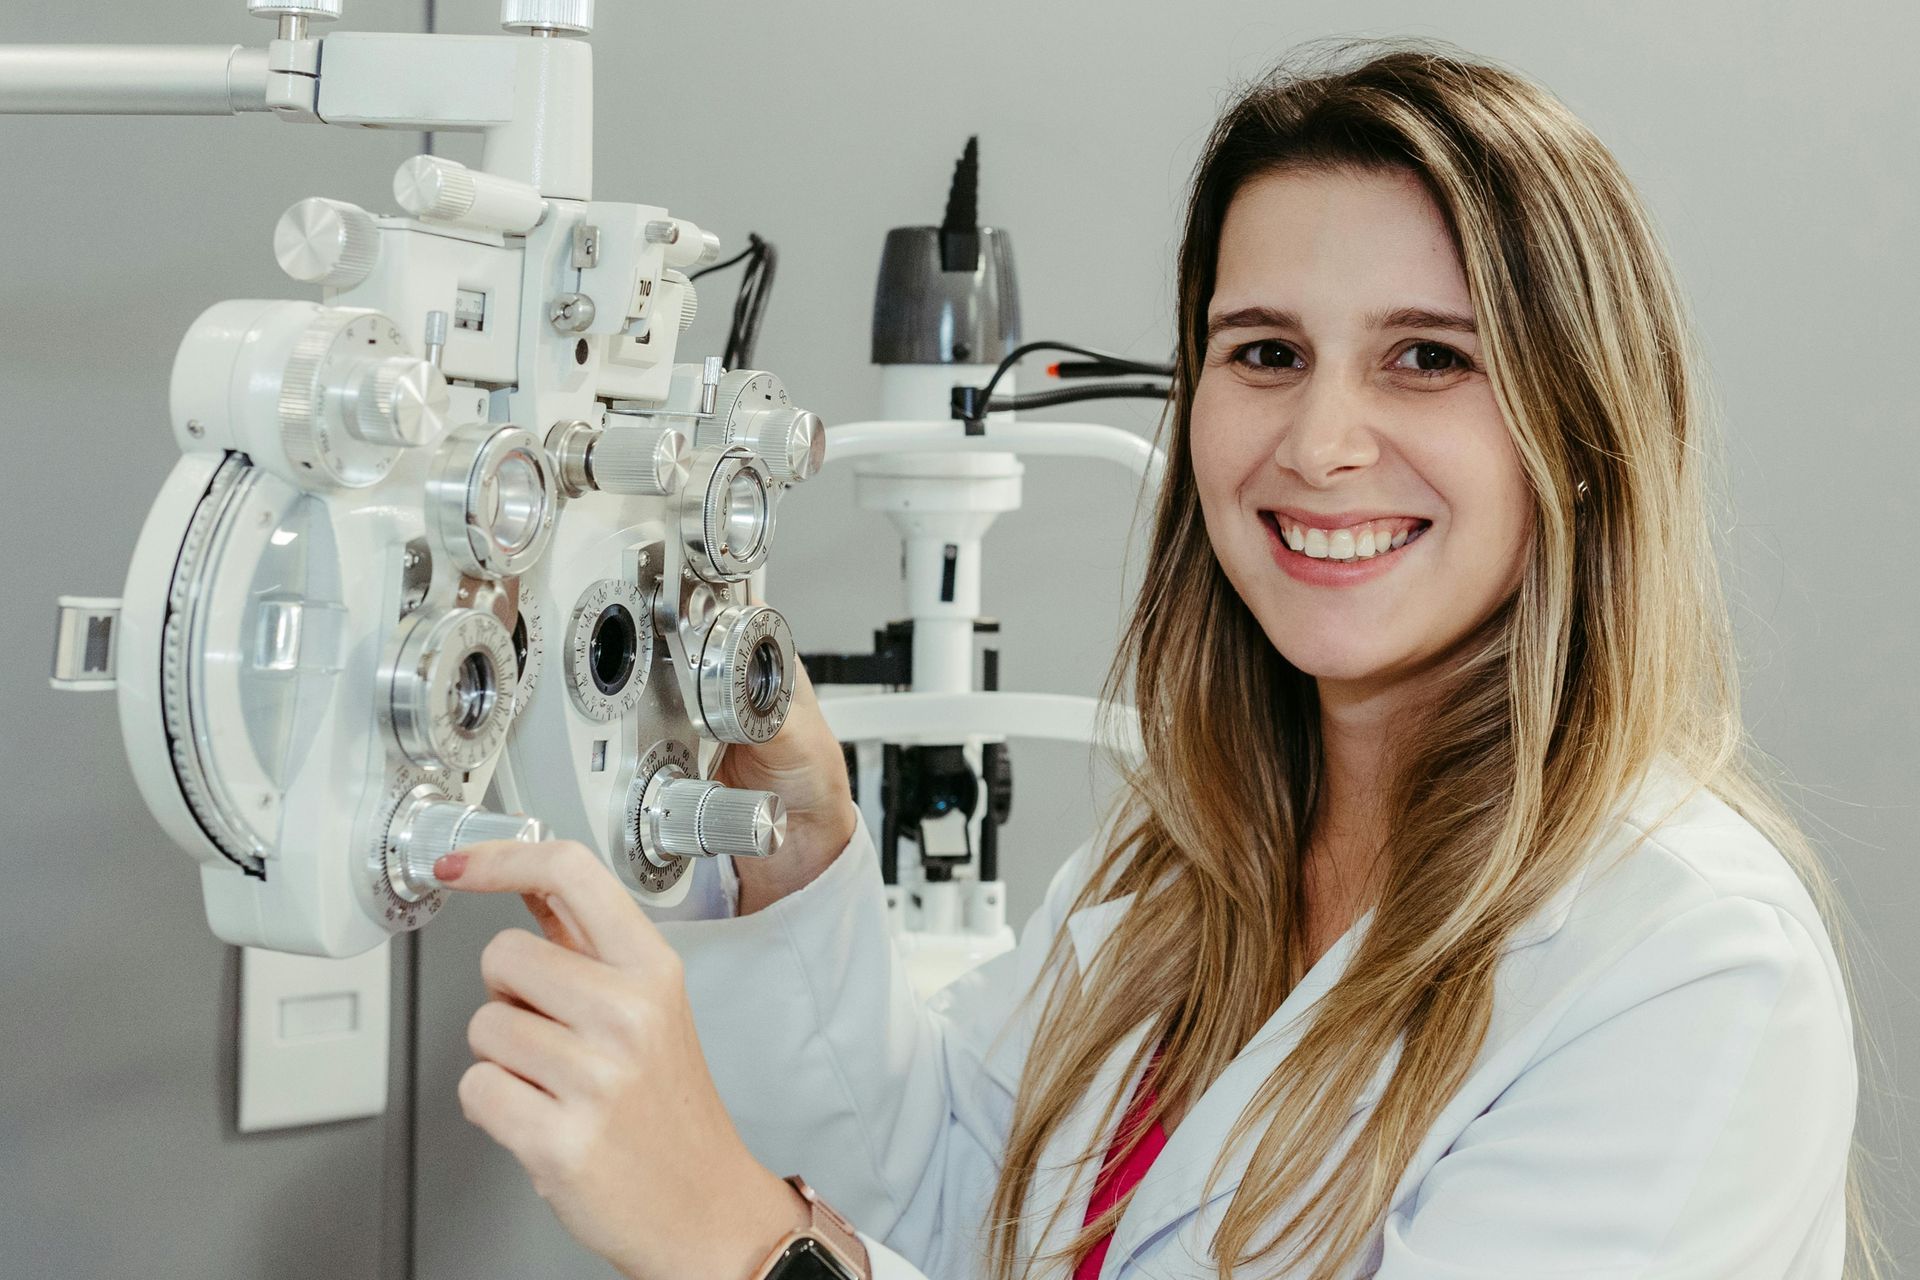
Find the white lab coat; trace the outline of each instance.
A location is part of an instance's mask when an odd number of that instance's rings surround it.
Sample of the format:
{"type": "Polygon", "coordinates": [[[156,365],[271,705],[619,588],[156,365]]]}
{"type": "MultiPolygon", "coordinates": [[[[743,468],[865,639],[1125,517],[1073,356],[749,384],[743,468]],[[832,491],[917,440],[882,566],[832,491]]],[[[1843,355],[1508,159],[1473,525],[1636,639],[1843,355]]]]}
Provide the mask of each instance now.
{"type": "MultiPolygon", "coordinates": [[[[1490,1032],[1470,1073],[1422,1141],[1354,1273],[1389,1280],[1540,1280],[1544,1277],[1832,1278],[1842,1274],[1843,1188],[1857,1093],[1851,1017],[1830,942],[1806,892],[1776,849],[1718,799],[1699,792],[1620,860],[1687,788],[1664,766],[1654,772],[1584,872],[1513,937],[1502,959],[1490,1032]]],[[[864,828],[810,886],[751,916],[664,924],[682,956],[704,1050],[726,1103],[755,1154],[778,1173],[800,1172],[864,1232],[882,1280],[984,1275],[984,1223],[1039,1002],[1022,1002],[1055,932],[1064,927],[1083,966],[1128,907],[1125,899],[1066,913],[1092,862],[1084,848],[1062,867],[1017,947],[924,1002],[915,996],[890,942],[874,848],[864,828]]],[[[1205,1202],[1202,1183],[1252,1092],[1303,1034],[1307,1013],[1335,982],[1372,918],[1371,911],[1331,948],[1177,1126],[1118,1225],[1101,1277],[1214,1276],[1208,1244],[1246,1165],[1244,1150],[1205,1202]]],[[[1023,1247],[1057,1248],[1083,1222],[1093,1171],[1065,1172],[1068,1157],[1113,1136],[1092,1130],[1106,1097],[1135,1088],[1123,1065],[1147,1030],[1142,1023],[1054,1137],[1034,1184],[1023,1247]],[[1054,1203],[1067,1206],[1045,1240],[1033,1239],[1054,1203]]],[[[1353,1108],[1343,1146],[1378,1099],[1395,1060],[1389,1057],[1353,1108]]],[[[710,909],[725,911],[723,875],[705,889],[710,909]]]]}

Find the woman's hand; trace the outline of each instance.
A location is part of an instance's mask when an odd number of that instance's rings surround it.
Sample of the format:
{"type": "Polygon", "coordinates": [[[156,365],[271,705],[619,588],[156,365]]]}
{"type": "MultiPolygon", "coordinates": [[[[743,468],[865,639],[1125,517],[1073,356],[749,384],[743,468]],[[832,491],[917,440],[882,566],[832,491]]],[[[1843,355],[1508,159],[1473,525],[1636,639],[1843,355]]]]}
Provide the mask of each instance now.
{"type": "Polygon", "coordinates": [[[480,967],[491,998],[472,1018],[467,1035],[477,1061],[459,1081],[459,1098],[467,1118],[513,1154],[571,1234],[634,1280],[676,1280],[690,1276],[745,1280],[787,1231],[806,1226],[809,1214],[795,1192],[751,1157],[721,1104],[699,1046],[677,955],[608,869],[581,843],[479,843],[439,859],[434,874],[457,891],[520,892],[546,936],[506,929],[486,945],[480,967]]]}
{"type": "Polygon", "coordinates": [[[739,914],[749,914],[808,884],[843,850],[853,833],[857,817],[841,745],[828,726],[804,667],[800,669],[786,723],[770,741],[757,747],[736,744],[729,746],[714,777],[729,786],[778,793],[787,813],[787,835],[779,851],[769,858],[733,860],[740,883],[739,914]]]}

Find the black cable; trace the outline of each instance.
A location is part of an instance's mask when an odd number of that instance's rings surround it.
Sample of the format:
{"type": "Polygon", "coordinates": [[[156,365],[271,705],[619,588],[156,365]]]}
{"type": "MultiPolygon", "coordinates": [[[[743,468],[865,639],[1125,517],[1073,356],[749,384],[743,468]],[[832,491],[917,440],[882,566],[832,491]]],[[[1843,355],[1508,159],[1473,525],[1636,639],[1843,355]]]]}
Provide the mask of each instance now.
{"type": "Polygon", "coordinates": [[[732,325],[723,361],[729,369],[750,367],[773,282],[777,263],[777,252],[772,244],[755,235],[749,235],[750,247],[756,251],[745,267],[734,310],[732,325]]]}
{"type": "Polygon", "coordinates": [[[1068,342],[1042,340],[1024,344],[1016,348],[1001,361],[983,388],[956,386],[952,398],[952,415],[968,423],[970,434],[979,434],[979,426],[987,410],[980,407],[991,403],[993,389],[1012,366],[1027,355],[1037,351],[1061,351],[1109,364],[1122,371],[1160,377],[1171,376],[1171,368],[1068,342]]]}
{"type": "Polygon", "coordinates": [[[985,411],[991,413],[1048,407],[1090,400],[1132,398],[1165,400],[1170,392],[1170,385],[1161,383],[1109,383],[1056,389],[1002,398],[988,403],[985,411]]]}
{"type": "Polygon", "coordinates": [[[750,366],[770,294],[777,262],[777,251],[773,245],[755,233],[749,233],[747,246],[734,256],[693,273],[688,278],[691,283],[711,273],[745,263],[721,360],[729,370],[750,366]]]}

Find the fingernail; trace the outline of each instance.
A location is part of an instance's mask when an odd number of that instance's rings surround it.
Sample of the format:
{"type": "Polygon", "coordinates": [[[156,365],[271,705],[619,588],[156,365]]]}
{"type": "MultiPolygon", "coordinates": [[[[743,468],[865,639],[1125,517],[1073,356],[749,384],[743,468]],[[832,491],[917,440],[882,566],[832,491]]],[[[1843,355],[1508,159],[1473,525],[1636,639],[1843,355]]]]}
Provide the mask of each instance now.
{"type": "Polygon", "coordinates": [[[468,860],[468,854],[455,852],[444,855],[435,861],[433,873],[436,879],[444,883],[455,881],[464,873],[468,860]]]}

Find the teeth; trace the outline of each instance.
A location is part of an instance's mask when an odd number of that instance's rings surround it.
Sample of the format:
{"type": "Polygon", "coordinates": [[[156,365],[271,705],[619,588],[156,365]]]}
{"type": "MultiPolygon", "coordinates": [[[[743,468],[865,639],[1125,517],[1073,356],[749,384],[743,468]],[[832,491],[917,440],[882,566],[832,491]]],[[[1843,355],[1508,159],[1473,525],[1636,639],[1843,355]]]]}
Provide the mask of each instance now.
{"type": "Polygon", "coordinates": [[[1364,560],[1404,546],[1420,524],[1416,522],[1406,528],[1404,519],[1374,522],[1331,531],[1315,527],[1276,522],[1283,540],[1291,550],[1315,558],[1344,562],[1364,560]]]}

